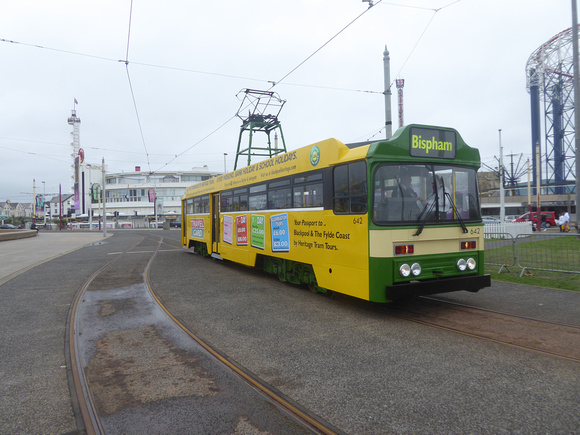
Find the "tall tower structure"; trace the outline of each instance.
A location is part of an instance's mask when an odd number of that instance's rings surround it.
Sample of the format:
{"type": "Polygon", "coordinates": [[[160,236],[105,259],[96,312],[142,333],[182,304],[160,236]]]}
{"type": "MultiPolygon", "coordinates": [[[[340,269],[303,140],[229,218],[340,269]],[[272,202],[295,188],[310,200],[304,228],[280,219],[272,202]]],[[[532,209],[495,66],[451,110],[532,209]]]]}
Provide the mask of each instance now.
{"type": "Polygon", "coordinates": [[[391,92],[390,69],[390,59],[389,52],[385,44],[385,49],[383,53],[384,73],[384,85],[385,105],[385,119],[386,139],[390,139],[392,135],[392,123],[391,102],[391,98],[392,92],[391,92]]]}
{"type": "Polygon", "coordinates": [[[398,96],[398,110],[399,124],[399,128],[403,127],[404,123],[404,104],[403,95],[404,79],[396,79],[396,85],[398,96]]]}
{"type": "Polygon", "coordinates": [[[81,183],[81,170],[80,166],[84,158],[84,153],[80,147],[80,137],[79,133],[81,120],[77,117],[75,108],[73,109],[71,115],[68,119],[68,124],[74,127],[71,133],[72,141],[71,145],[73,151],[71,154],[73,161],[72,167],[74,174],[72,178],[74,183],[74,189],[75,213],[80,211],[84,214],[84,210],[81,210],[81,200],[84,209],[84,195],[81,195],[80,189],[81,183]]]}
{"type": "Polygon", "coordinates": [[[540,178],[546,182],[549,193],[561,194],[566,192],[568,182],[576,179],[577,175],[575,169],[575,157],[574,105],[572,27],[556,35],[533,52],[529,58],[526,66],[527,88],[530,94],[532,135],[532,147],[534,183],[537,185],[536,179],[537,167],[541,167],[540,178]],[[536,146],[541,143],[541,99],[544,103],[544,116],[546,129],[544,137],[545,141],[544,147],[541,153],[540,162],[536,162],[535,153],[536,146]]]}

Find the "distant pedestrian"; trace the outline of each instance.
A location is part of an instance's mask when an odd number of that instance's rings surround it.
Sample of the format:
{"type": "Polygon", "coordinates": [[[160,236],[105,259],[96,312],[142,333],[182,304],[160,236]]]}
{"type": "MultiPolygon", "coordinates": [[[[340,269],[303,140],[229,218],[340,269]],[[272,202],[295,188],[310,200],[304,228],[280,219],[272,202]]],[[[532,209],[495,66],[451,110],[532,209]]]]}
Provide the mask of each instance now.
{"type": "Polygon", "coordinates": [[[546,225],[546,216],[547,215],[543,214],[541,216],[541,225],[542,231],[546,231],[547,230],[546,225]]]}
{"type": "Polygon", "coordinates": [[[560,232],[564,232],[565,227],[564,226],[565,221],[564,218],[564,214],[562,213],[560,213],[559,217],[557,222],[559,226],[560,232]]]}
{"type": "Polygon", "coordinates": [[[570,217],[567,211],[564,214],[564,231],[566,232],[570,232],[569,224],[570,218],[570,217]]]}

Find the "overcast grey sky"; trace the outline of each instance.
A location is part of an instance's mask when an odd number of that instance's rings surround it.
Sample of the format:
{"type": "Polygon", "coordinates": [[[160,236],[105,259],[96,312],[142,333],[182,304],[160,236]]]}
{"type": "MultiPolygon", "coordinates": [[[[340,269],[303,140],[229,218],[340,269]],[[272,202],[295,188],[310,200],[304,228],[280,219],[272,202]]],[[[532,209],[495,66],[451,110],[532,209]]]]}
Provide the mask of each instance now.
{"type": "MultiPolygon", "coordinates": [[[[226,0],[220,1],[134,0],[129,27],[131,0],[85,0],[23,1],[0,0],[0,201],[31,202],[34,178],[38,193],[57,193],[60,182],[64,193],[72,188],[71,127],[66,123],[76,97],[81,141],[87,163],[99,163],[104,157],[110,172],[133,171],[138,164],[143,171],[185,170],[206,165],[215,172],[224,170],[224,152],[227,169],[232,171],[241,121],[233,117],[241,104],[235,95],[243,88],[267,90],[271,87],[287,102],[280,117],[288,151],[332,136],[346,143],[384,137],[383,52],[387,44],[391,59],[391,79],[404,78],[405,122],[456,127],[467,143],[480,149],[482,160],[491,165],[499,149],[499,128],[505,153],[531,154],[530,109],[525,76],[526,63],[533,50],[572,24],[570,0],[385,0],[375,5],[294,72],[279,81],[369,7],[359,0],[226,0]]],[[[398,127],[396,93],[394,88],[392,105],[394,130],[398,127]]]]}

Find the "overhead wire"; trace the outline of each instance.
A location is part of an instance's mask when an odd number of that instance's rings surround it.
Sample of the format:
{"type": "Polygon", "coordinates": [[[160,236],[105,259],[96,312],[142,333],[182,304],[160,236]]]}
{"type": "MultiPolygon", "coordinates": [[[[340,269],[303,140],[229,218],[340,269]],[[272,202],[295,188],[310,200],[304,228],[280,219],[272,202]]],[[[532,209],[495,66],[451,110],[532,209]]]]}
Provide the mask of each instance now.
{"type": "Polygon", "coordinates": [[[73,51],[44,46],[37,44],[32,44],[8,39],[0,38],[0,42],[2,42],[19,45],[31,47],[68,54],[96,59],[101,60],[113,62],[118,62],[118,60],[110,58],[99,56],[73,51]]]}
{"type": "Polygon", "coordinates": [[[49,155],[33,152],[16,149],[0,145],[0,149],[4,149],[7,150],[35,156],[45,158],[51,160],[57,161],[63,163],[70,163],[70,161],[65,161],[57,158],[52,155],[49,155]]]}
{"type": "Polygon", "coordinates": [[[338,32],[327,41],[301,62],[295,67],[287,73],[280,79],[272,83],[271,87],[268,89],[272,89],[283,81],[309,60],[327,45],[337,37],[344,31],[364,15],[373,7],[381,2],[383,0],[379,0],[378,2],[374,4],[371,2],[368,8],[360,14],[353,20],[350,22],[338,32]]]}
{"type": "MultiPolygon", "coordinates": [[[[321,46],[300,63],[276,82],[272,82],[270,89],[271,89],[278,85],[315,55],[350,26],[370,10],[374,5],[371,3],[367,9],[344,27],[321,46]]],[[[217,128],[185,150],[180,153],[160,168],[157,170],[159,171],[184,154],[210,137],[238,116],[234,115],[227,120],[217,128]]],[[[381,92],[369,91],[365,91],[369,93],[379,93],[381,92]]],[[[379,0],[376,4],[380,3],[383,0],[379,0]]],[[[366,92],[364,91],[356,90],[359,92],[366,92]]]]}
{"type": "Polygon", "coordinates": [[[128,32],[126,53],[126,57],[124,62],[130,90],[135,111],[142,142],[144,148],[147,161],[148,168],[151,173],[150,158],[145,139],[141,122],[132,83],[130,74],[129,69],[129,52],[131,29],[132,14],[133,4],[133,0],[131,0],[130,6],[129,19],[128,32]]]}
{"type": "MultiPolygon", "coordinates": [[[[439,8],[430,8],[415,6],[399,4],[391,3],[386,3],[382,5],[389,6],[398,6],[415,8],[416,9],[429,10],[433,11],[433,14],[423,30],[421,34],[415,43],[413,47],[407,56],[395,77],[400,77],[403,70],[417,47],[433,21],[437,13],[442,10],[452,5],[457,3],[462,0],[456,0],[448,4],[439,8]]],[[[382,93],[385,93],[391,90],[396,81],[396,78],[391,81],[388,89],[382,93]]],[[[369,141],[375,136],[381,132],[385,127],[383,126],[380,130],[368,139],[369,141]]]]}
{"type": "Polygon", "coordinates": [[[177,155],[172,159],[167,162],[157,170],[158,172],[180,157],[196,146],[203,142],[225,126],[234,119],[236,118],[236,115],[233,115],[226,121],[211,132],[177,155]]]}
{"type": "MultiPolygon", "coordinates": [[[[457,3],[462,0],[456,0],[448,4],[439,8],[433,8],[419,7],[415,6],[414,8],[433,11],[433,15],[427,24],[403,63],[396,76],[396,77],[400,77],[402,71],[411,57],[425,34],[433,21],[437,13],[442,10],[457,3]]],[[[392,5],[407,7],[413,7],[413,6],[397,4],[389,4],[392,5]]],[[[392,86],[395,82],[396,79],[391,82],[389,89],[393,87],[392,86]]]]}
{"type": "MultiPolygon", "coordinates": [[[[148,151],[145,139],[129,70],[129,51],[130,47],[133,1],[131,0],[129,15],[129,20],[125,60],[117,60],[101,56],[97,56],[84,53],[32,44],[1,38],[0,42],[15,44],[92,58],[106,61],[121,62],[125,64],[127,77],[141,137],[147,160],[148,168],[151,173],[150,155],[148,151]]],[[[131,62],[132,64],[150,67],[168,69],[215,76],[272,83],[270,89],[280,84],[288,77],[303,65],[370,10],[374,6],[381,4],[383,0],[374,3],[370,3],[368,8],[356,17],[306,58],[277,81],[275,82],[258,79],[225,74],[208,72],[184,68],[137,62],[131,62]]],[[[438,9],[385,2],[382,6],[398,6],[435,11],[433,15],[405,60],[397,75],[399,76],[431,24],[437,12],[461,1],[456,0],[438,9]]],[[[204,141],[222,128],[237,116],[234,115],[211,132],[164,164],[159,170],[164,168],[176,159],[204,141]]],[[[331,87],[293,83],[284,83],[285,86],[295,86],[376,94],[383,94],[387,91],[381,92],[377,91],[331,87]]],[[[383,127],[370,138],[380,133],[385,128],[383,127]]],[[[393,86],[395,80],[393,80],[389,88],[393,86]]]]}
{"type": "MultiPolygon", "coordinates": [[[[0,137],[0,140],[23,142],[27,142],[57,146],[69,148],[71,144],[67,144],[59,142],[38,141],[36,140],[22,139],[6,137],[0,137]]],[[[85,150],[108,151],[117,153],[134,155],[136,152],[126,150],[101,147],[89,146],[84,145],[82,148],[85,150]]],[[[149,156],[153,158],[154,157],[162,158],[170,156],[175,157],[176,153],[150,153],[149,156]]],[[[26,151],[5,146],[6,145],[0,145],[0,147],[8,150],[20,152],[27,152],[32,154],[36,154],[34,151],[26,151]]],[[[198,153],[194,155],[222,155],[222,153],[212,152],[205,153],[198,153]]],[[[108,160],[111,161],[121,161],[125,162],[127,160],[108,160]]],[[[188,155],[193,156],[193,153],[188,155]]]]}

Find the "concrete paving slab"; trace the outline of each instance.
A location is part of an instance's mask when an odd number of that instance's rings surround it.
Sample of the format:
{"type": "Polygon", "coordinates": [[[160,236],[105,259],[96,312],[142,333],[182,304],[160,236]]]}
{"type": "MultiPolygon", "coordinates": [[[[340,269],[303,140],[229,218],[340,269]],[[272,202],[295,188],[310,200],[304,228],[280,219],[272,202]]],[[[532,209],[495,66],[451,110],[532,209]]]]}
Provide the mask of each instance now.
{"type": "Polygon", "coordinates": [[[44,232],[40,231],[36,237],[16,240],[8,240],[0,242],[0,286],[15,277],[45,262],[83,247],[92,243],[97,243],[105,240],[101,232],[73,232],[69,231],[49,232],[44,232]]]}

